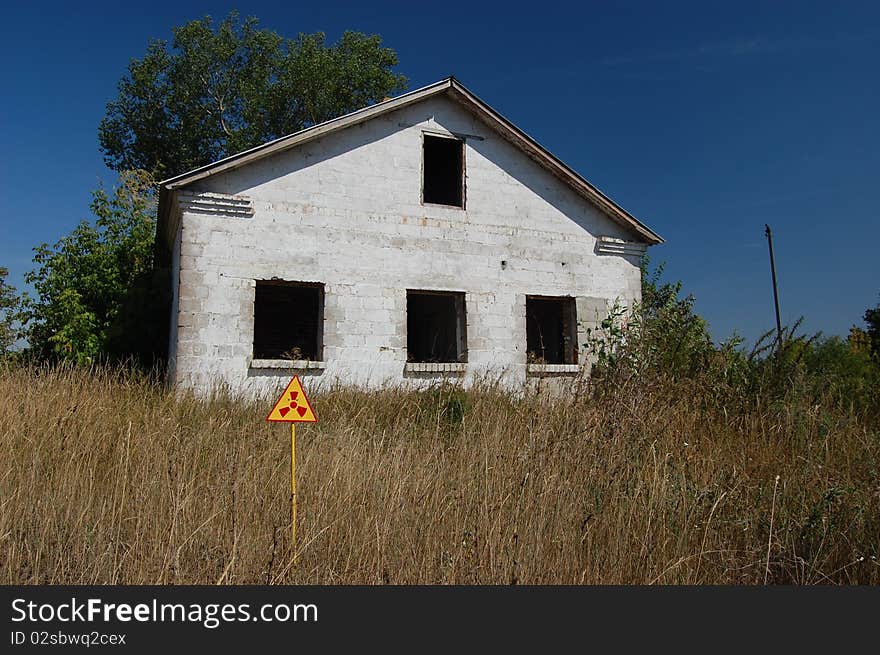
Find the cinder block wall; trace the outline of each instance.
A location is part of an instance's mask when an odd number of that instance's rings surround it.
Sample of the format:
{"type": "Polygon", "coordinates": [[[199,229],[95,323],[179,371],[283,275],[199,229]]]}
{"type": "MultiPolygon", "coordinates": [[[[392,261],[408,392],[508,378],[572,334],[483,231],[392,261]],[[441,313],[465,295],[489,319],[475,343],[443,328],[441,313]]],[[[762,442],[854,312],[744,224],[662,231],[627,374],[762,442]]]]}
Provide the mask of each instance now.
{"type": "Polygon", "coordinates": [[[616,299],[628,305],[641,296],[637,256],[597,255],[596,238],[603,235],[627,239],[635,238],[451,100],[435,98],[235,170],[213,176],[182,192],[226,194],[250,200],[253,216],[210,215],[181,202],[176,326],[172,333],[172,377],[180,386],[204,389],[222,385],[252,394],[270,395],[295,372],[306,377],[308,388],[338,383],[371,386],[398,383],[426,384],[440,375],[406,373],[406,289],[425,289],[465,292],[468,345],[466,383],[481,375],[500,376],[510,387],[522,386],[527,379],[525,299],[527,295],[576,296],[579,344],[616,299]],[[273,278],[325,284],[324,369],[304,371],[252,368],[254,280],[273,278]],[[422,131],[465,134],[466,208],[461,209],[421,204],[422,131]]]}

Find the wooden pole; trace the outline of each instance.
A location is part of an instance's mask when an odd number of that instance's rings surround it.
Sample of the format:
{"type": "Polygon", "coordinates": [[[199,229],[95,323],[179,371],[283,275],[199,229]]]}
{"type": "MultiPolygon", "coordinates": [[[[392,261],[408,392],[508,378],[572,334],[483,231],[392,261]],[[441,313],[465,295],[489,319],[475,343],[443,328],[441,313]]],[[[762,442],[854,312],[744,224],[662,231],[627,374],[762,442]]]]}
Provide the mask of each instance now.
{"type": "Polygon", "coordinates": [[[782,336],[782,332],[779,305],[777,283],[771,230],[769,224],[765,224],[765,232],[768,242],[770,259],[775,311],[777,330],[777,348],[781,348],[782,336]]]}

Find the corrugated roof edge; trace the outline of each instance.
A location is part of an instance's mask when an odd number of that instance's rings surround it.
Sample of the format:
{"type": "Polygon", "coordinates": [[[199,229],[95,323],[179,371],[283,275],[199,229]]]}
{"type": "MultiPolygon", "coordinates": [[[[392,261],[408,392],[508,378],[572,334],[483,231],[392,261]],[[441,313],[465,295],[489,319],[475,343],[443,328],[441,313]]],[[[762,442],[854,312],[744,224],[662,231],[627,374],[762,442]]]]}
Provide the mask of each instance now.
{"type": "Polygon", "coordinates": [[[467,89],[453,76],[432,84],[285,136],[160,182],[160,192],[157,227],[157,250],[169,253],[175,234],[169,234],[169,216],[173,191],[215,174],[233,169],[331,133],[445,92],[452,91],[454,98],[538,163],[567,183],[577,192],[618,223],[630,229],[646,243],[657,244],[664,242],[660,236],[613,201],[579,174],[556,157],[536,141],[467,89]]]}

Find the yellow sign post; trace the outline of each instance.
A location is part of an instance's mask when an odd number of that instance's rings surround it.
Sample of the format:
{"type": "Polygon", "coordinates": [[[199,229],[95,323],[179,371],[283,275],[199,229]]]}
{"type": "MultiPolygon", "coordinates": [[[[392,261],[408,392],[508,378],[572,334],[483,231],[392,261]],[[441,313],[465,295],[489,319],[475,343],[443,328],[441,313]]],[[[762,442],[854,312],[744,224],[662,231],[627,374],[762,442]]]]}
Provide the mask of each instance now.
{"type": "Polygon", "coordinates": [[[270,422],[289,422],[291,426],[291,540],[294,562],[296,566],[298,556],[296,534],[297,496],[296,483],[295,426],[297,422],[317,422],[318,420],[309,402],[298,377],[295,374],[266,418],[270,422]]]}

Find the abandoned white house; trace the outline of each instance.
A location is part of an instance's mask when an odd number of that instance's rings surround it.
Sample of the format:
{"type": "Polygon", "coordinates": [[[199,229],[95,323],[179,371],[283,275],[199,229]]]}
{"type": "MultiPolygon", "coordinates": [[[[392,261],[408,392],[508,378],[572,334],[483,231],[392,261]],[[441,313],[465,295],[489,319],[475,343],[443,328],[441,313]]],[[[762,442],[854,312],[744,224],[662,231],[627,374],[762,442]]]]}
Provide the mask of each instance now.
{"type": "Polygon", "coordinates": [[[158,230],[159,245],[171,258],[173,292],[169,352],[170,379],[182,387],[207,389],[219,383],[244,392],[267,396],[294,373],[311,376],[309,386],[337,383],[370,386],[460,376],[466,383],[486,373],[518,386],[534,375],[576,375],[585,331],[604,317],[611,302],[629,304],[641,297],[639,256],[662,239],[466,89],[452,77],[172,178],[161,184],[158,230]]]}

